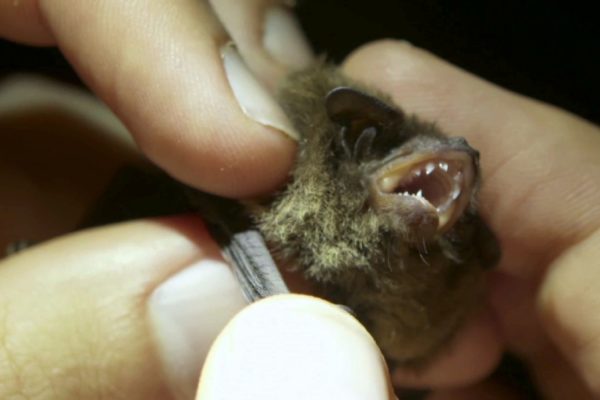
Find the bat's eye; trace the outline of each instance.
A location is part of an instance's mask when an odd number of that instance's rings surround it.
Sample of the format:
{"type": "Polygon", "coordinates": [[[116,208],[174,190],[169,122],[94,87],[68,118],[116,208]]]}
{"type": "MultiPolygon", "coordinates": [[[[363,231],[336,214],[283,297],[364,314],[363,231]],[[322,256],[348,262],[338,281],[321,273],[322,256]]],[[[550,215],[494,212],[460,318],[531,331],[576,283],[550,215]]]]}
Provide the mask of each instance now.
{"type": "Polygon", "coordinates": [[[474,166],[472,158],[468,153],[460,151],[448,151],[427,156],[404,158],[392,162],[381,169],[377,174],[374,184],[376,191],[372,194],[386,199],[376,199],[375,204],[384,204],[388,209],[392,203],[399,209],[412,208],[414,213],[435,211],[438,221],[437,232],[448,230],[463,212],[469,201],[474,183],[474,166]]]}

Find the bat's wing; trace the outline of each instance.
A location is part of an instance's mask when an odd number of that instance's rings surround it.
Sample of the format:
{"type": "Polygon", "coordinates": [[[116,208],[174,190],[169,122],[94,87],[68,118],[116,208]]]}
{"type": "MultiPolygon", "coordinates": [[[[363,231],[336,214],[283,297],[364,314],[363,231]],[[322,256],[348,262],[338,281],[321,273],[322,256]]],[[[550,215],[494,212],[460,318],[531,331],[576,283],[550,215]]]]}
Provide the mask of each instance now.
{"type": "Polygon", "coordinates": [[[289,291],[260,233],[255,230],[246,230],[246,231],[235,233],[229,238],[228,243],[223,244],[223,252],[226,257],[231,263],[238,278],[244,294],[248,301],[254,301],[271,295],[289,293],[289,291]]]}
{"type": "Polygon", "coordinates": [[[245,208],[239,202],[192,190],[188,190],[188,200],[195,210],[199,211],[206,222],[212,235],[217,241],[222,249],[224,256],[230,263],[240,283],[243,292],[248,301],[252,302],[272,295],[290,293],[278,269],[262,236],[248,216],[245,208]]]}

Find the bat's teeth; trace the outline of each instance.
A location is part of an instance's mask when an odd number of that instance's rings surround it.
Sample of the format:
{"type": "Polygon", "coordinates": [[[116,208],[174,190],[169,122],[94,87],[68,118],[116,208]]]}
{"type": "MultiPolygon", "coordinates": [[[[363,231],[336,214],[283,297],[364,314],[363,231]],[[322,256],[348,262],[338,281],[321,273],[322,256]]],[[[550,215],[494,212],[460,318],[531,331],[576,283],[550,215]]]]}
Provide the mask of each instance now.
{"type": "Polygon", "coordinates": [[[453,179],[457,182],[461,182],[463,178],[463,175],[461,171],[459,171],[454,175],[453,179]]]}
{"type": "Polygon", "coordinates": [[[460,195],[461,194],[461,190],[459,186],[455,186],[451,194],[451,198],[452,200],[456,200],[460,195]]]}
{"type": "Polygon", "coordinates": [[[430,175],[434,170],[436,168],[434,163],[431,162],[427,164],[425,168],[425,173],[428,175],[430,175]]]}
{"type": "Polygon", "coordinates": [[[439,219],[438,230],[444,231],[455,222],[468,205],[475,180],[477,171],[473,169],[472,157],[464,152],[453,151],[429,158],[401,159],[391,167],[387,167],[381,171],[385,174],[376,182],[378,191],[384,195],[396,195],[401,197],[397,200],[409,202],[409,207],[425,207],[436,211],[439,219]]]}

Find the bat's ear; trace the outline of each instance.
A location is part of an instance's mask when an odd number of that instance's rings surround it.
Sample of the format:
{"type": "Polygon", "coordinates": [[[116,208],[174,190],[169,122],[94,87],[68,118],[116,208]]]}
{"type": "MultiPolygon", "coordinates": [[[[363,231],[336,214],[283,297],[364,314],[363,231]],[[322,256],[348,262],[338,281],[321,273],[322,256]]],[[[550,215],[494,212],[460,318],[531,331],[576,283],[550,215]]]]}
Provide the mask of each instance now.
{"type": "Polygon", "coordinates": [[[402,117],[401,111],[375,97],[350,87],[338,87],[331,90],[326,96],[325,103],[327,114],[332,121],[343,125],[348,125],[355,121],[360,121],[369,122],[375,125],[384,126],[393,123],[397,123],[402,117]]]}
{"type": "Polygon", "coordinates": [[[404,117],[400,110],[371,95],[350,87],[337,87],[330,91],[325,98],[325,104],[327,115],[332,121],[341,125],[339,132],[334,143],[343,150],[347,157],[359,161],[381,156],[389,152],[393,145],[398,139],[398,125],[402,124],[404,117]]]}

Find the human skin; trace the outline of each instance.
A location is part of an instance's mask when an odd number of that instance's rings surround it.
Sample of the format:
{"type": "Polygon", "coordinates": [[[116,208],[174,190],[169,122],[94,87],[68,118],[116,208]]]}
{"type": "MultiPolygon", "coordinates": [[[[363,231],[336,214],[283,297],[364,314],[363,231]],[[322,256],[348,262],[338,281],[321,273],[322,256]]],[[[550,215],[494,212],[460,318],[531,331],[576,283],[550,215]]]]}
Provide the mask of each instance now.
{"type": "MultiPolygon", "coordinates": [[[[484,378],[497,362],[500,349],[507,348],[524,357],[546,398],[591,398],[600,394],[600,321],[591,317],[600,306],[600,297],[594,289],[600,250],[600,152],[600,134],[598,128],[568,113],[500,89],[407,44],[388,40],[357,49],[342,66],[347,75],[388,92],[405,110],[438,122],[445,132],[466,137],[482,153],[483,187],[481,195],[481,212],[500,239],[504,257],[490,278],[489,305],[458,336],[446,355],[417,376],[409,371],[395,371],[388,379],[375,345],[358,323],[338,309],[311,297],[286,296],[244,308],[233,277],[223,265],[199,277],[205,302],[223,311],[217,315],[208,307],[198,307],[195,317],[205,322],[196,355],[203,360],[215,337],[221,332],[204,365],[198,398],[239,398],[240,394],[256,393],[266,399],[296,393],[296,385],[318,388],[322,398],[392,398],[387,383],[434,387],[434,399],[465,398],[485,392],[509,399],[513,394],[484,378]],[[311,337],[343,337],[315,357],[311,337]],[[251,370],[273,384],[267,388],[261,379],[242,379],[238,385],[227,384],[251,370]],[[343,364],[337,357],[353,347],[343,364]],[[255,330],[277,320],[270,330],[255,330]],[[277,352],[264,351],[277,342],[277,352]]],[[[122,119],[146,155],[176,177],[206,191],[239,198],[269,191],[281,184],[292,161],[295,145],[287,136],[244,115],[227,85],[218,50],[228,37],[207,5],[183,0],[166,3],[129,2],[125,10],[121,2],[21,2],[22,14],[14,14],[11,1],[0,2],[0,34],[25,43],[57,44],[87,83],[122,119]]],[[[0,263],[0,398],[21,394],[34,398],[114,398],[116,393],[127,398],[175,398],[180,381],[173,382],[147,311],[147,304],[154,291],[173,276],[200,261],[220,260],[217,248],[196,217],[184,216],[165,219],[140,221],[69,235],[0,263]]],[[[248,2],[250,17],[241,24],[227,12],[227,1],[214,4],[231,37],[254,37],[259,29],[264,2],[248,2]]],[[[260,40],[239,40],[240,51],[259,77],[280,75],[264,69],[286,70],[258,47],[260,40]]],[[[42,207],[40,198],[30,199],[16,187],[7,187],[34,207],[42,207]]]]}

